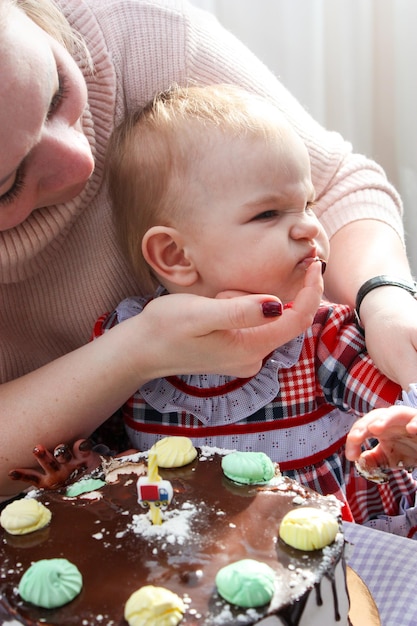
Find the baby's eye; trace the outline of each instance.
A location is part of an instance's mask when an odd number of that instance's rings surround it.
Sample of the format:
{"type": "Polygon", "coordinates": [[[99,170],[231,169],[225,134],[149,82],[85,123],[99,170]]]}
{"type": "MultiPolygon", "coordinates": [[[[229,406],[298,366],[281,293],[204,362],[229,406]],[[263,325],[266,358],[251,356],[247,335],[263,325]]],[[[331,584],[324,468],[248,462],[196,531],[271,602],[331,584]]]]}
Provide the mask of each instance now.
{"type": "Polygon", "coordinates": [[[274,209],[270,209],[262,212],[258,214],[254,217],[252,221],[265,220],[271,219],[276,217],[278,216],[278,212],[274,209]]]}

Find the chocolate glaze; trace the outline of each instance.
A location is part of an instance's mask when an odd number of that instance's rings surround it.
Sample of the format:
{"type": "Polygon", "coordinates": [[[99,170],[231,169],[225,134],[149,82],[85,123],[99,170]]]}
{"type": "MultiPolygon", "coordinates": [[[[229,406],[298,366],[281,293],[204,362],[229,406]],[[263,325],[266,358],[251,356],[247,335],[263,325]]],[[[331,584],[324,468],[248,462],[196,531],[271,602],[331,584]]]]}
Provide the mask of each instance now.
{"type": "Polygon", "coordinates": [[[277,614],[286,626],[298,626],[310,593],[317,594],[317,604],[321,601],[320,585],[323,577],[331,577],[334,596],[324,601],[334,603],[335,617],[338,612],[338,592],[332,579],[335,566],[343,556],[344,541],[341,534],[328,549],[306,553],[293,549],[277,538],[280,520],[290,510],[304,504],[335,511],[333,498],[324,498],[288,479],[283,479],[272,487],[243,486],[233,483],[223,476],[219,455],[213,454],[200,459],[201,455],[185,468],[159,471],[161,477],[170,480],[174,488],[174,500],[168,510],[181,509],[183,504],[192,503],[199,511],[191,519],[189,535],[182,545],[175,537],[160,536],[149,538],[136,533],[131,526],[135,516],[150,515],[136,503],[136,475],[122,475],[119,483],[107,485],[101,489],[102,499],[94,501],[82,498],[66,499],[63,492],[37,492],[39,499],[53,512],[49,528],[21,537],[11,536],[0,528],[0,616],[15,615],[21,624],[88,625],[127,626],[123,617],[124,605],[131,594],[145,584],[164,586],[186,599],[188,607],[180,626],[207,626],[217,624],[228,626],[255,624],[267,615],[277,614]],[[52,610],[40,609],[22,601],[17,591],[19,580],[31,563],[40,559],[63,557],[74,563],[83,575],[83,588],[79,596],[66,606],[52,610]],[[226,564],[243,558],[252,558],[266,562],[277,572],[277,591],[269,606],[249,611],[230,606],[218,596],[214,582],[217,571],[226,564]],[[303,504],[294,504],[294,496],[303,500],[303,504]]]}

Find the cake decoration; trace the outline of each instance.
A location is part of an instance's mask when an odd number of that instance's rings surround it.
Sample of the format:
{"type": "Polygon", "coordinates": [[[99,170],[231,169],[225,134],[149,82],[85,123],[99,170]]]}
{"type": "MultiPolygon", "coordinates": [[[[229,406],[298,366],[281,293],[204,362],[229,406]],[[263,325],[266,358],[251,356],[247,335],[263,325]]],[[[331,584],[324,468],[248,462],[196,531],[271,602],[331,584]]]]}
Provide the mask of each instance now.
{"type": "Polygon", "coordinates": [[[98,490],[106,484],[105,481],[98,478],[84,478],[75,483],[68,486],[66,490],[66,496],[71,497],[76,497],[86,493],[89,493],[93,491],[98,490]]]}
{"type": "Polygon", "coordinates": [[[83,582],[82,576],[77,567],[65,558],[55,558],[51,559],[43,559],[32,564],[22,576],[19,586],[19,593],[23,600],[39,607],[50,609],[62,606],[72,601],[81,591],[83,582]]]}
{"type": "Polygon", "coordinates": [[[233,452],[223,457],[222,462],[222,469],[226,476],[231,480],[238,483],[247,484],[258,484],[270,481],[276,475],[276,466],[266,454],[262,452],[233,452]]]}
{"type": "Polygon", "coordinates": [[[308,507],[300,507],[289,512],[283,517],[279,531],[279,535],[284,542],[293,547],[300,550],[309,551],[321,549],[331,544],[339,531],[339,525],[337,519],[328,512],[320,509],[308,507]]]}
{"type": "Polygon", "coordinates": [[[51,521],[51,513],[47,507],[33,498],[23,498],[25,499],[16,500],[7,505],[0,514],[0,524],[7,532],[13,535],[22,535],[31,533],[44,527],[51,521]]]}
{"type": "Polygon", "coordinates": [[[132,461],[130,456],[124,457],[117,457],[103,458],[102,465],[101,467],[104,474],[104,479],[107,484],[111,484],[119,482],[124,474],[130,477],[133,475],[139,476],[147,474],[147,467],[145,462],[132,461]]]}
{"type": "Polygon", "coordinates": [[[230,564],[220,569],[216,576],[216,584],[219,594],[230,603],[243,608],[256,608],[268,604],[273,597],[275,584],[275,572],[265,563],[250,559],[244,559],[230,564]]]}
{"type": "MultiPolygon", "coordinates": [[[[280,474],[278,465],[274,464],[274,477],[266,482],[241,484],[227,478],[222,469],[222,460],[234,451],[203,446],[192,463],[175,468],[160,468],[152,452],[130,453],[122,459],[113,458],[92,473],[92,477],[105,476],[106,483],[100,490],[101,498],[67,497],[66,486],[53,490],[35,489],[29,495],[45,505],[52,513],[51,524],[38,532],[22,536],[12,536],[0,527],[0,625],[12,617],[20,623],[38,626],[47,623],[67,626],[124,624],[132,626],[254,626],[274,615],[274,621],[292,626],[348,626],[349,599],[346,584],[343,529],[341,525],[334,541],[326,549],[306,551],[293,548],[276,536],[286,512],[310,508],[327,511],[341,524],[340,503],[333,497],[325,497],[280,474]],[[18,592],[23,575],[36,561],[58,557],[73,561],[82,575],[83,587],[77,598],[59,607],[47,608],[33,604],[36,600],[18,592]],[[159,503],[163,502],[161,488],[167,479],[175,493],[175,506],[163,509],[163,523],[159,526],[152,523],[148,508],[139,507],[137,483],[139,477],[154,478],[152,471],[156,473],[159,503]],[[133,594],[149,586],[170,591],[176,598],[172,608],[170,603],[127,602],[133,594]],[[229,596],[222,585],[221,569],[231,564],[243,564],[236,586],[236,593],[229,596]],[[260,582],[243,584],[244,576],[252,576],[259,563],[261,570],[260,582]],[[242,587],[248,587],[250,592],[243,601],[239,596],[242,587]],[[272,599],[260,596],[272,586],[272,599]],[[269,566],[274,574],[273,586],[267,573],[269,566]],[[168,607],[153,614],[155,605],[168,607]],[[38,537],[47,531],[49,535],[40,542],[38,537]]],[[[270,475],[261,470],[257,477],[263,479],[270,475]]],[[[250,459],[252,455],[245,453],[241,459],[250,459]]]]}
{"type": "Polygon", "coordinates": [[[160,440],[155,443],[150,450],[151,453],[157,453],[158,466],[162,468],[174,468],[181,467],[190,463],[197,457],[197,451],[192,442],[188,437],[177,436],[175,437],[167,437],[160,440]]]}
{"type": "Polygon", "coordinates": [[[157,525],[162,525],[162,518],[161,507],[167,507],[173,499],[173,489],[169,480],[162,480],[158,473],[158,456],[156,452],[150,451],[148,457],[148,472],[147,476],[140,476],[137,482],[138,501],[144,508],[149,506],[152,524],[157,525]]]}
{"type": "Polygon", "coordinates": [[[125,606],[124,617],[130,626],[177,626],[182,619],[185,609],[185,605],[178,595],[163,587],[157,587],[150,584],[139,589],[130,596],[125,606]]]}

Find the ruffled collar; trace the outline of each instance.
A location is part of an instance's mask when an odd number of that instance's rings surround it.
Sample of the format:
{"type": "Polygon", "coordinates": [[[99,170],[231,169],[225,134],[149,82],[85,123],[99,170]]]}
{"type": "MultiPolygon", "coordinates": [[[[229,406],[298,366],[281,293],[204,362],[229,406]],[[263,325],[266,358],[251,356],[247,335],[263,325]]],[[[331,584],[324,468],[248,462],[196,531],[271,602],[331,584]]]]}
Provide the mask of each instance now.
{"type": "MultiPolygon", "coordinates": [[[[235,423],[250,416],[276,398],[279,392],[278,371],[292,366],[299,360],[304,338],[303,334],[276,349],[266,358],[260,371],[253,377],[244,379],[214,374],[196,374],[154,379],[142,386],[139,391],[143,399],[158,412],[164,413],[185,411],[193,415],[206,425],[227,424],[235,423]]],[[[138,298],[125,299],[117,308],[117,316],[119,322],[141,312],[151,298],[138,298]]],[[[154,297],[167,294],[161,287],[156,293],[154,297]]]]}

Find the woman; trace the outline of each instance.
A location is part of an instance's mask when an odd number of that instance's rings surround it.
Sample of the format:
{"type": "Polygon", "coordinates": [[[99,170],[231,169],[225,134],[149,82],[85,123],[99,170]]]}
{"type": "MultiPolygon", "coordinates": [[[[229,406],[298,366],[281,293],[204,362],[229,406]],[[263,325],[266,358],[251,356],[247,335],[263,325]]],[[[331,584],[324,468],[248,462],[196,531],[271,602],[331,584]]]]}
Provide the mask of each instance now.
{"type": "MultiPolygon", "coordinates": [[[[23,486],[8,480],[7,470],[32,463],[31,449],[39,440],[47,447],[89,435],[123,403],[144,381],[160,376],[203,370],[248,377],[259,369],[263,357],[275,346],[300,333],[310,322],[320,299],[321,277],[313,271],[294,308],[275,320],[263,317],[261,304],[277,299],[263,296],[207,301],[196,297],[170,296],[170,328],[166,325],[167,313],[155,301],[147,314],[123,324],[92,344],[86,345],[93,322],[99,314],[114,307],[123,297],[140,291],[115,242],[103,172],[107,142],[112,129],[130,109],[143,105],[153,94],[175,82],[182,84],[194,80],[202,83],[235,82],[273,99],[308,145],[317,197],[316,211],[331,238],[332,271],[326,272],[326,296],[353,305],[362,283],[379,274],[392,274],[411,279],[402,240],[401,203],[379,167],[362,156],[352,155],[348,143],[317,125],[269,72],[246,49],[207,15],[176,0],[126,3],[120,0],[59,0],[55,6],[48,0],[3,0],[0,10],[0,51],[2,62],[0,88],[0,219],[1,377],[2,437],[0,453],[1,495],[11,494],[23,486]],[[68,16],[77,38],[68,29],[63,13],[68,16]]],[[[370,352],[381,369],[401,384],[401,376],[417,370],[415,319],[417,304],[403,288],[389,286],[368,292],[359,309],[370,352]]]]}

